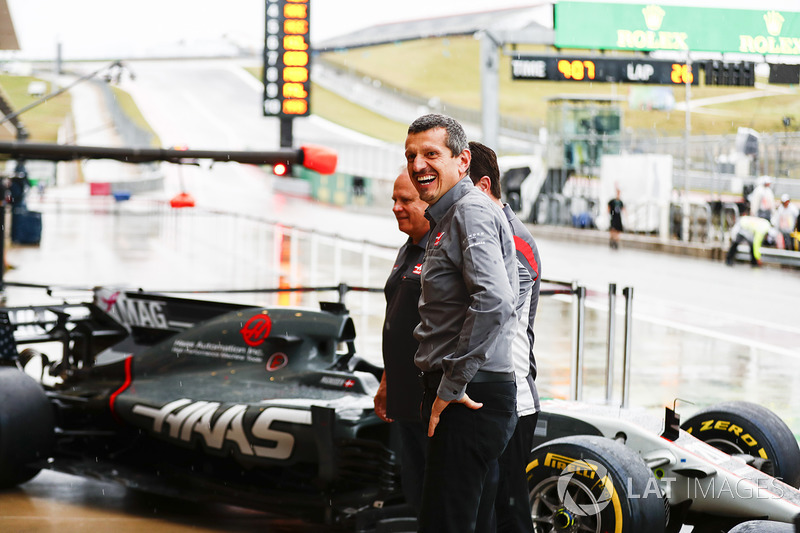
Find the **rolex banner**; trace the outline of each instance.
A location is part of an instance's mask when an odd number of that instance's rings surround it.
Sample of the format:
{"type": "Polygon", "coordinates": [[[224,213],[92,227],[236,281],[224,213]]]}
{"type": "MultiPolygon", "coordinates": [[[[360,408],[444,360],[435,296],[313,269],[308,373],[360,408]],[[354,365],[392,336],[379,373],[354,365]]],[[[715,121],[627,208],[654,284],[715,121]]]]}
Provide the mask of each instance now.
{"type": "Polygon", "coordinates": [[[800,56],[800,13],[774,10],[748,10],[707,8],[652,4],[618,4],[559,0],[554,8],[555,46],[559,48],[600,49],[614,49],[636,51],[652,51],[656,50],[730,52],[778,55],[800,56]]]}

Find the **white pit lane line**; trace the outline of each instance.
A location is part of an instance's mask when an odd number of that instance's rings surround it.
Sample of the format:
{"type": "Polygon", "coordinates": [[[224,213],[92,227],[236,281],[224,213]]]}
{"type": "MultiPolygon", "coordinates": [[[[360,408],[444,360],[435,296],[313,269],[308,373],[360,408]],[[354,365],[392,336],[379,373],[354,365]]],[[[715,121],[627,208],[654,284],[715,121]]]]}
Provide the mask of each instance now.
{"type": "MultiPolygon", "coordinates": [[[[653,324],[744,346],[754,349],[761,350],[780,355],[800,359],[800,348],[794,349],[787,348],[779,345],[742,336],[720,332],[707,327],[697,326],[680,321],[666,319],[638,311],[636,298],[634,295],[633,309],[634,319],[653,324]]],[[[800,336],[800,328],[791,327],[764,321],[747,319],[749,325],[761,328],[766,331],[772,330],[800,336]]],[[[596,300],[587,296],[586,306],[594,310],[607,311],[608,307],[607,300],[600,303],[599,298],[606,297],[598,290],[596,300]]],[[[617,294],[617,320],[624,319],[624,296],[617,294]]],[[[744,320],[736,315],[715,313],[715,318],[733,323],[744,320]]],[[[708,315],[711,311],[697,307],[681,305],[681,307],[694,313],[708,315]]],[[[571,303],[573,298],[567,295],[557,295],[553,297],[567,303],[571,303]]],[[[665,302],[664,305],[675,306],[675,302],[665,302]]],[[[650,305],[658,304],[658,301],[648,301],[650,305]]]]}

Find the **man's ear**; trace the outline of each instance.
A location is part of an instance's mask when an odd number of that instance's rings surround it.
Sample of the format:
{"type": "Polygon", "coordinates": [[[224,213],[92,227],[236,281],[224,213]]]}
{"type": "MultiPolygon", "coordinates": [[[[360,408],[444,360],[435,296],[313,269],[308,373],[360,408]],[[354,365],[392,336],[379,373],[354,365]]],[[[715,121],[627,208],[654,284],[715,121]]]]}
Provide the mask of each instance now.
{"type": "Polygon", "coordinates": [[[487,176],[482,176],[475,185],[483,192],[488,194],[491,190],[491,179],[487,176]]]}
{"type": "Polygon", "coordinates": [[[469,149],[464,149],[459,155],[459,175],[462,177],[466,175],[471,163],[471,153],[469,149]]]}

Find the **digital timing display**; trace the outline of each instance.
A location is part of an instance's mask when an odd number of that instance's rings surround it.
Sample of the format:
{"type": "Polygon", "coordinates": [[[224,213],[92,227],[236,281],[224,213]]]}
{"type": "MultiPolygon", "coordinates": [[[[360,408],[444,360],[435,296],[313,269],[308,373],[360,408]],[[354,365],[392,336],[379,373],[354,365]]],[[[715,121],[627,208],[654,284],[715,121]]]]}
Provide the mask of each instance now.
{"type": "Polygon", "coordinates": [[[559,56],[545,55],[538,56],[520,55],[511,59],[512,78],[516,80],[543,80],[587,82],[624,82],[675,85],[688,83],[697,84],[697,80],[690,67],[685,64],[672,61],[640,59],[593,57],[559,56]]]}
{"type": "Polygon", "coordinates": [[[274,116],[289,117],[310,115],[310,75],[309,0],[266,0],[266,27],[262,81],[264,85],[263,112],[265,116],[274,116]]]}

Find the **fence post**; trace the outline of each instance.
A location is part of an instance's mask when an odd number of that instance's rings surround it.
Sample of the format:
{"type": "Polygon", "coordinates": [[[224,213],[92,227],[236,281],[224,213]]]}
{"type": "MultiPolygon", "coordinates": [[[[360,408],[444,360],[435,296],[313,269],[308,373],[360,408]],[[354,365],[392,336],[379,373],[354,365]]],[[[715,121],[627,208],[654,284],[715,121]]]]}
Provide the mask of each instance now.
{"type": "Polygon", "coordinates": [[[342,280],[342,250],[341,241],[337,238],[333,244],[334,248],[334,263],[333,280],[342,280]]]}
{"type": "Polygon", "coordinates": [[[622,407],[626,408],[629,406],[630,394],[630,376],[632,336],[632,315],[633,287],[624,287],[623,294],[625,298],[625,332],[623,356],[623,372],[622,395],[622,407]]]}
{"type": "Polygon", "coordinates": [[[606,353],[606,403],[610,405],[612,401],[613,393],[614,369],[615,333],[616,288],[616,283],[610,283],[608,294],[608,323],[606,353]]]}
{"type": "Polygon", "coordinates": [[[281,267],[281,249],[283,237],[283,228],[279,225],[275,225],[273,229],[273,238],[272,242],[273,246],[272,257],[272,285],[276,287],[280,285],[281,267]]]}
{"type": "Polygon", "coordinates": [[[290,233],[290,285],[294,287],[300,283],[299,270],[299,242],[300,238],[299,233],[296,228],[292,227],[290,233]]]}
{"type": "Polygon", "coordinates": [[[573,293],[575,297],[573,309],[573,314],[574,324],[573,349],[574,355],[572,363],[572,378],[570,381],[570,398],[574,401],[582,401],[583,377],[583,356],[585,305],[586,288],[582,286],[576,286],[573,283],[573,293]]]}
{"type": "MultiPolygon", "coordinates": [[[[370,261],[369,246],[366,240],[363,244],[362,255],[362,278],[361,283],[362,287],[370,287],[370,261]]],[[[362,292],[362,307],[365,315],[369,313],[368,305],[369,299],[369,294],[366,292],[362,292]]]]}
{"type": "Polygon", "coordinates": [[[319,261],[319,237],[316,232],[312,232],[310,236],[310,255],[309,266],[310,274],[309,278],[311,286],[316,286],[318,283],[317,269],[319,261]]]}

